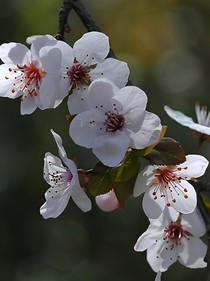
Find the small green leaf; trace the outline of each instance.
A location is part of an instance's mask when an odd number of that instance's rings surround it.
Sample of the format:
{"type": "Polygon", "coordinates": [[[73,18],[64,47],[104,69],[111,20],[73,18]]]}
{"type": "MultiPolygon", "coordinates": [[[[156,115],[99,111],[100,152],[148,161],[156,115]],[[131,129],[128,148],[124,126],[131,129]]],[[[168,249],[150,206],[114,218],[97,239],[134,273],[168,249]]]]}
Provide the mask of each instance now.
{"type": "Polygon", "coordinates": [[[97,163],[92,172],[90,175],[90,178],[88,183],[90,192],[93,196],[95,196],[107,193],[108,192],[113,188],[114,183],[111,177],[110,172],[112,168],[105,166],[100,162],[98,163],[97,163]]]}
{"type": "Polygon", "coordinates": [[[165,137],[157,144],[151,152],[151,153],[146,156],[145,158],[149,160],[151,164],[158,165],[177,165],[185,161],[186,160],[185,153],[179,142],[171,138],[167,137],[165,137]]]}
{"type": "Polygon", "coordinates": [[[94,65],[89,65],[88,68],[89,70],[94,69],[96,68],[97,64],[92,64],[94,65]]]}
{"type": "Polygon", "coordinates": [[[138,172],[140,168],[140,164],[138,156],[135,150],[133,151],[128,152],[124,160],[117,166],[113,168],[112,167],[111,174],[114,181],[115,182],[124,182],[129,180],[138,172]]]}
{"type": "Polygon", "coordinates": [[[116,183],[114,187],[114,191],[121,207],[124,208],[126,201],[133,193],[134,186],[138,173],[136,170],[136,172],[130,180],[122,182],[120,182],[116,183]]]}

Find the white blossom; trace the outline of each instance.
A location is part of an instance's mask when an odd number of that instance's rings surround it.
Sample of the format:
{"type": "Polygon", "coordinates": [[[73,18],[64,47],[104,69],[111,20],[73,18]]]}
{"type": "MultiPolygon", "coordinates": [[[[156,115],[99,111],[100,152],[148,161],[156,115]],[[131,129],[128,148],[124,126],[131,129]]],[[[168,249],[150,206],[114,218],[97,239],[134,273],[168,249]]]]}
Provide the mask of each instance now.
{"type": "Polygon", "coordinates": [[[159,137],[162,127],[158,116],[145,110],[147,101],[147,95],[141,90],[134,86],[127,86],[120,89],[109,80],[104,78],[99,78],[91,83],[87,96],[90,109],[77,115],[72,121],[70,125],[70,135],[75,143],[86,148],[92,148],[93,152],[104,165],[112,167],[118,165],[123,159],[129,147],[138,149],[142,149],[156,142],[159,137]]]}
{"type": "Polygon", "coordinates": [[[138,196],[145,192],[143,199],[143,208],[146,215],[150,218],[154,219],[159,217],[163,210],[167,207],[173,208],[179,212],[186,214],[191,212],[195,209],[197,202],[197,198],[196,193],[193,186],[187,180],[194,180],[204,174],[209,162],[205,157],[198,155],[187,155],[185,162],[178,165],[173,165],[169,166],[163,165],[148,165],[139,173],[135,184],[133,193],[134,197],[138,196]]]}
{"type": "MultiPolygon", "coordinates": [[[[43,57],[43,64],[48,74],[46,77],[46,83],[50,83],[51,87],[50,90],[53,95],[59,92],[61,97],[65,97],[70,93],[68,100],[68,107],[71,114],[77,114],[87,109],[88,109],[87,99],[86,97],[89,85],[96,79],[101,77],[105,77],[111,80],[119,87],[125,86],[128,80],[129,70],[126,63],[113,58],[106,58],[110,49],[108,36],[100,32],[96,32],[92,31],[85,34],[78,40],[74,43],[73,47],[62,41],[48,42],[40,51],[40,56],[43,57]]],[[[47,99],[47,94],[42,97],[47,99]]],[[[37,39],[29,40],[33,42],[37,39]]]]}
{"type": "Polygon", "coordinates": [[[91,201],[81,187],[79,181],[78,177],[77,168],[75,164],[72,160],[68,159],[65,151],[62,145],[62,141],[61,137],[52,130],[51,130],[57,145],[60,158],[57,157],[50,153],[49,152],[45,154],[44,163],[44,178],[51,187],[46,191],[45,196],[46,202],[41,206],[40,211],[41,214],[45,219],[50,218],[56,218],[63,212],[67,205],[70,198],[71,197],[75,203],[82,211],[86,212],[91,209],[91,201]]]}
{"type": "Polygon", "coordinates": [[[165,209],[165,210],[158,219],[150,219],[150,224],[148,228],[138,239],[134,247],[134,250],[139,252],[147,250],[147,260],[154,272],[158,272],[157,280],[160,280],[161,272],[165,272],[170,266],[178,260],[183,265],[190,268],[202,268],[207,266],[206,262],[203,261],[206,254],[207,247],[199,237],[203,236],[206,231],[205,224],[198,210],[196,208],[191,214],[183,215],[172,209],[165,209]]]}
{"type": "Polygon", "coordinates": [[[29,114],[33,113],[36,109],[38,107],[42,109],[52,107],[56,107],[60,103],[59,98],[57,95],[54,96],[52,101],[49,96],[50,88],[50,84],[44,83],[46,72],[43,66],[42,60],[39,56],[39,52],[43,45],[54,40],[52,36],[46,35],[39,38],[32,45],[30,50],[24,45],[20,43],[5,43],[0,46],[0,57],[3,63],[0,67],[0,97],[7,97],[13,99],[21,96],[21,114],[29,114]],[[43,103],[42,95],[45,95],[45,92],[48,92],[48,98],[50,102],[48,101],[47,105],[43,103]]]}

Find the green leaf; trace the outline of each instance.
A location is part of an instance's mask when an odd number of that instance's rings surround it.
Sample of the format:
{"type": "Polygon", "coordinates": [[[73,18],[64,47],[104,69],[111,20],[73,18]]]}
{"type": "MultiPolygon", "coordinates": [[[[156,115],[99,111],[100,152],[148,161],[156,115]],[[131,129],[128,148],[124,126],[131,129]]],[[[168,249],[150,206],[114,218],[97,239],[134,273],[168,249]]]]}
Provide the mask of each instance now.
{"type": "Polygon", "coordinates": [[[140,164],[138,156],[135,150],[133,151],[128,152],[125,158],[122,163],[121,163],[117,166],[113,168],[112,167],[111,174],[114,181],[115,182],[124,182],[129,180],[138,172],[140,168],[140,164]]]}
{"type": "Polygon", "coordinates": [[[124,208],[126,201],[133,193],[134,186],[138,173],[138,171],[136,171],[132,178],[129,180],[124,182],[120,182],[116,183],[114,187],[114,191],[121,207],[124,208]]]}
{"type": "Polygon", "coordinates": [[[96,68],[97,64],[92,64],[94,65],[89,65],[88,68],[89,70],[94,69],[96,68]]]}
{"type": "Polygon", "coordinates": [[[145,158],[149,160],[151,164],[158,165],[177,165],[185,161],[186,160],[185,153],[179,142],[171,138],[167,137],[165,137],[160,141],[158,145],[157,144],[151,152],[151,153],[146,156],[145,158]]]}
{"type": "Polygon", "coordinates": [[[113,188],[114,182],[111,177],[110,172],[112,168],[105,166],[100,162],[99,163],[98,162],[90,175],[90,178],[88,183],[90,192],[93,196],[95,196],[107,193],[108,192],[113,188]]]}

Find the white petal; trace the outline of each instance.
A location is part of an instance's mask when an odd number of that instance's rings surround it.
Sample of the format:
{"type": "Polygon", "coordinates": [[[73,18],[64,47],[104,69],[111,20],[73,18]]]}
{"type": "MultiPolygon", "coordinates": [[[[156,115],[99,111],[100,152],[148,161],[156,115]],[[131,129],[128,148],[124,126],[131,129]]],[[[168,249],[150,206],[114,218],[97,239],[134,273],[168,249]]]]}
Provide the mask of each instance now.
{"type": "Polygon", "coordinates": [[[147,97],[145,93],[143,91],[138,88],[134,86],[126,86],[128,87],[124,87],[118,91],[117,92],[113,99],[116,100],[122,104],[123,108],[120,113],[125,117],[126,127],[126,128],[135,132],[138,132],[143,124],[146,112],[145,109],[147,101],[147,97]]]}
{"type": "Polygon", "coordinates": [[[79,185],[75,185],[72,189],[72,198],[76,205],[84,212],[90,211],[92,206],[91,202],[87,195],[86,194],[79,185]]]}
{"type": "Polygon", "coordinates": [[[39,44],[43,46],[44,45],[50,40],[57,41],[52,35],[46,34],[48,35],[35,35],[27,37],[26,42],[26,43],[32,45],[30,44],[37,42],[35,41],[39,42],[39,44]]]}
{"type": "Polygon", "coordinates": [[[144,195],[142,204],[143,208],[143,209],[145,213],[148,218],[155,219],[159,217],[163,211],[165,207],[165,201],[163,197],[159,196],[158,195],[156,200],[155,200],[153,195],[152,194],[153,190],[152,189],[144,193],[144,195]]]}
{"type": "Polygon", "coordinates": [[[37,105],[35,101],[36,100],[35,97],[31,97],[28,95],[23,98],[23,100],[21,100],[21,115],[30,114],[34,112],[36,110],[37,106],[37,105]]]}
{"type": "Polygon", "coordinates": [[[176,121],[181,124],[185,126],[186,126],[190,125],[195,124],[195,123],[192,118],[187,116],[181,112],[180,111],[176,111],[169,107],[170,106],[165,105],[164,108],[164,109],[169,116],[176,121]]]}
{"type": "Polygon", "coordinates": [[[143,110],[146,108],[147,100],[147,96],[144,91],[143,92],[140,88],[133,86],[127,86],[120,89],[115,96],[115,98],[123,104],[123,112],[124,114],[128,114],[131,110],[139,108],[139,109],[143,110]]]}
{"type": "Polygon", "coordinates": [[[0,57],[1,59],[4,63],[15,64],[15,65],[20,64],[22,65],[27,64],[31,62],[31,51],[24,45],[20,43],[5,43],[0,46],[0,57]]]}
{"type": "Polygon", "coordinates": [[[56,73],[49,73],[43,78],[41,86],[39,92],[40,103],[41,105],[40,107],[42,110],[50,108],[56,108],[63,100],[68,94],[69,83],[68,79],[63,79],[63,78],[59,72],[54,72],[56,73]]]}
{"type": "Polygon", "coordinates": [[[178,166],[182,168],[183,169],[177,171],[176,174],[188,180],[189,180],[192,178],[196,178],[201,176],[204,174],[209,163],[209,161],[204,157],[200,155],[187,155],[186,157],[186,161],[178,166]]]}
{"type": "Polygon", "coordinates": [[[38,36],[34,36],[28,37],[26,41],[28,44],[32,44],[31,47],[31,51],[33,58],[34,59],[39,60],[40,56],[40,49],[47,44],[56,44],[57,41],[53,36],[49,35],[42,35],[38,36]]]}
{"type": "Polygon", "coordinates": [[[189,239],[189,240],[183,238],[182,241],[182,243],[180,247],[180,251],[179,256],[180,256],[179,261],[184,265],[190,268],[202,268],[207,266],[207,263],[203,261],[207,251],[207,245],[203,243],[201,239],[199,238],[190,236],[189,239]]]}
{"type": "Polygon", "coordinates": [[[198,208],[196,208],[192,213],[184,215],[183,213],[182,224],[186,230],[187,231],[194,236],[199,237],[203,236],[206,232],[206,226],[204,221],[198,208]]]}
{"type": "Polygon", "coordinates": [[[167,197],[166,195],[168,201],[174,209],[181,213],[186,214],[193,212],[196,207],[197,203],[197,196],[194,187],[188,182],[184,180],[180,180],[179,182],[174,182],[173,184],[174,188],[171,188],[170,191],[168,187],[166,190],[167,194],[167,197]],[[188,190],[185,192],[183,192],[184,189],[188,190]],[[176,202],[175,203],[171,200],[174,200],[174,198],[176,202]]]}
{"type": "Polygon", "coordinates": [[[74,57],[72,48],[66,43],[62,41],[51,41],[43,47],[41,49],[39,53],[43,66],[47,71],[47,72],[52,71],[56,69],[59,69],[62,65],[64,68],[65,72],[67,72],[67,66],[69,70],[72,65],[73,65],[74,57]]]}
{"type": "Polygon", "coordinates": [[[178,245],[174,242],[169,240],[169,243],[166,243],[166,241],[164,241],[165,245],[161,251],[160,254],[161,263],[161,267],[160,271],[164,271],[168,269],[172,264],[176,262],[179,255],[178,249],[178,245]]]}
{"type": "Polygon", "coordinates": [[[159,117],[157,115],[150,112],[146,112],[145,118],[141,127],[139,131],[134,133],[131,133],[130,137],[131,139],[131,147],[138,149],[142,149],[155,143],[159,138],[162,128],[159,117]]]}
{"type": "Polygon", "coordinates": [[[69,188],[66,188],[62,189],[59,187],[57,188],[49,188],[45,194],[46,202],[42,205],[40,209],[40,213],[45,219],[50,218],[55,218],[57,217],[63,212],[67,205],[70,198],[71,192],[70,186],[69,188]]]}
{"type": "Polygon", "coordinates": [[[177,259],[177,247],[175,246],[173,250],[170,250],[170,246],[169,248],[168,245],[165,240],[161,239],[149,248],[147,250],[147,260],[151,267],[155,272],[161,271],[162,272],[166,271],[177,259]]]}
{"type": "Polygon", "coordinates": [[[113,97],[118,90],[119,90],[117,86],[113,84],[110,80],[104,78],[100,78],[92,82],[90,86],[89,85],[88,95],[88,99],[89,107],[92,108],[97,108],[95,107],[101,108],[102,105],[102,110],[106,111],[111,110],[112,112],[113,104],[112,97],[113,97]]]}
{"type": "Polygon", "coordinates": [[[130,143],[130,141],[126,134],[122,131],[118,131],[114,133],[107,133],[98,137],[95,141],[95,144],[93,148],[93,152],[102,163],[107,166],[112,167],[113,167],[119,164],[123,159],[126,153],[130,143]]]}
{"type": "Polygon", "coordinates": [[[102,63],[98,63],[96,67],[90,71],[90,75],[92,79],[95,79],[104,77],[110,80],[116,85],[120,88],[121,88],[126,85],[127,81],[128,83],[129,69],[126,63],[113,58],[106,58],[102,63]]]}
{"type": "Polygon", "coordinates": [[[51,71],[60,70],[61,68],[62,53],[60,49],[56,48],[48,47],[50,46],[46,46],[42,48],[39,53],[40,55],[40,59],[42,63],[42,65],[46,72],[48,73],[51,71]]]}
{"type": "Polygon", "coordinates": [[[67,158],[66,152],[62,144],[62,140],[60,136],[51,129],[52,130],[50,130],[56,142],[58,149],[59,155],[62,159],[67,158]]]}
{"type": "Polygon", "coordinates": [[[155,226],[151,224],[148,228],[138,239],[134,247],[134,250],[138,252],[144,251],[154,245],[155,245],[156,241],[157,240],[161,239],[163,236],[163,232],[162,228],[160,231],[159,227],[155,226]]]}
{"type": "Polygon", "coordinates": [[[210,128],[199,124],[194,122],[192,118],[187,116],[181,112],[180,111],[176,111],[167,106],[164,106],[164,108],[167,114],[173,119],[182,125],[187,127],[193,130],[195,130],[201,133],[205,134],[210,135],[210,128]]]}
{"type": "Polygon", "coordinates": [[[87,93],[88,89],[86,86],[85,89],[80,87],[79,89],[74,89],[73,93],[70,95],[69,95],[67,103],[70,114],[78,114],[83,112],[89,109],[89,106],[87,100],[87,93]]]}
{"type": "Polygon", "coordinates": [[[81,146],[89,148],[93,148],[95,145],[95,140],[98,136],[100,134],[105,132],[105,128],[103,123],[104,121],[104,117],[100,111],[96,110],[92,110],[90,111],[86,111],[79,114],[71,121],[69,132],[71,137],[75,143],[81,146]]]}
{"type": "Polygon", "coordinates": [[[13,64],[3,64],[1,65],[0,66],[0,86],[1,84],[0,91],[0,96],[3,97],[7,97],[13,99],[18,97],[22,95],[24,93],[18,89],[20,83],[17,82],[17,77],[22,74],[21,72],[17,72],[17,73],[9,71],[10,68],[13,69],[17,67],[13,64]],[[12,89],[15,89],[15,92],[13,93],[12,89]],[[15,84],[16,86],[13,85],[15,84]]]}
{"type": "Polygon", "coordinates": [[[155,168],[151,165],[147,165],[138,175],[135,184],[133,192],[133,196],[136,197],[143,193],[143,192],[148,191],[153,183],[154,179],[154,170],[155,168]]]}
{"type": "Polygon", "coordinates": [[[94,64],[97,62],[101,62],[104,60],[107,55],[109,51],[109,41],[108,37],[104,34],[99,32],[95,32],[93,31],[85,34],[78,40],[75,43],[73,47],[74,54],[76,58],[77,61],[84,64],[84,63],[89,64],[94,64]]]}

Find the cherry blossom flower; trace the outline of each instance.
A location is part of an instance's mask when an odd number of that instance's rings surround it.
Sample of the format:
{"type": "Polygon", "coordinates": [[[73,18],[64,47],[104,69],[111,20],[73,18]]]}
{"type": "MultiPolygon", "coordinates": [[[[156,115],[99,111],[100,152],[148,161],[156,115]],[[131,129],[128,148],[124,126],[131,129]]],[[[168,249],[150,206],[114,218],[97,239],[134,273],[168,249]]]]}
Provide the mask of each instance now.
{"type": "Polygon", "coordinates": [[[173,119],[180,124],[189,128],[202,134],[210,136],[210,112],[208,111],[206,106],[200,106],[197,102],[195,105],[195,110],[198,123],[194,122],[192,118],[187,116],[181,112],[180,111],[176,111],[172,109],[168,106],[164,106],[164,108],[167,114],[173,119]]]}
{"type": "Polygon", "coordinates": [[[166,166],[164,165],[161,166],[157,165],[149,165],[144,168],[139,174],[136,181],[134,188],[133,195],[135,197],[145,192],[143,199],[143,208],[146,215],[150,218],[154,219],[159,217],[163,210],[167,207],[171,207],[180,212],[186,214],[191,212],[196,208],[197,200],[196,193],[193,186],[187,180],[196,180],[194,179],[201,176],[204,174],[209,162],[205,157],[198,155],[187,155],[184,163],[177,165],[166,166]]]}
{"type": "Polygon", "coordinates": [[[90,110],[88,110],[77,115],[72,121],[70,125],[70,135],[75,143],[86,148],[92,148],[93,152],[104,165],[112,167],[118,165],[123,159],[129,147],[138,149],[142,149],[156,142],[159,137],[162,127],[158,116],[145,110],[147,101],[147,95],[141,90],[134,86],[127,86],[120,89],[109,80],[104,78],[98,78],[97,80],[93,81],[89,87],[88,95],[87,96],[90,110]]]}
{"type": "MultiPolygon", "coordinates": [[[[106,58],[110,49],[108,37],[102,33],[93,31],[85,34],[78,40],[74,43],[73,48],[63,41],[48,42],[40,51],[40,56],[44,58],[43,64],[45,69],[48,74],[45,79],[51,86],[50,90],[53,94],[59,92],[62,97],[66,96],[70,92],[68,103],[69,110],[71,114],[77,114],[89,108],[88,107],[86,97],[89,86],[93,80],[101,77],[105,77],[111,80],[120,88],[127,84],[129,73],[129,69],[126,63],[113,58],[106,58]]],[[[29,41],[33,42],[36,41],[36,37],[34,37],[29,41]]],[[[42,97],[47,99],[47,93],[42,97]]]]}
{"type": "MultiPolygon", "coordinates": [[[[21,96],[21,115],[33,113],[38,106],[40,109],[47,107],[41,102],[40,98],[45,91],[49,90],[48,85],[43,84],[44,79],[46,75],[46,72],[43,67],[41,59],[39,57],[39,51],[42,46],[47,42],[51,41],[53,37],[49,35],[46,35],[41,38],[37,39],[35,44],[32,45],[30,50],[24,45],[20,43],[5,43],[0,46],[0,57],[4,64],[0,65],[0,97],[7,97],[13,99],[21,96]]],[[[49,106],[54,108],[56,105],[57,96],[54,97],[55,102],[49,106]]]]}
{"type": "Polygon", "coordinates": [[[62,141],[61,137],[52,130],[51,130],[57,145],[60,158],[57,157],[50,153],[49,152],[45,154],[44,163],[44,178],[51,187],[46,191],[45,196],[46,202],[41,206],[40,211],[41,214],[45,219],[50,218],[56,218],[63,212],[67,205],[70,198],[71,197],[75,203],[82,211],[86,212],[91,209],[91,201],[81,187],[79,182],[77,170],[76,166],[72,160],[68,159],[65,151],[62,145],[62,141]]]}
{"type": "Polygon", "coordinates": [[[165,272],[170,266],[178,260],[183,265],[190,268],[203,268],[207,266],[207,263],[203,261],[206,254],[207,247],[199,237],[203,236],[206,232],[205,224],[198,210],[196,209],[191,213],[183,216],[182,214],[173,209],[165,209],[165,210],[158,219],[150,219],[150,224],[148,228],[138,239],[134,247],[135,251],[139,252],[147,250],[147,260],[153,270],[158,273],[156,277],[158,281],[160,278],[161,272],[165,272]]]}
{"type": "Polygon", "coordinates": [[[96,196],[95,199],[96,203],[100,209],[106,212],[110,212],[120,208],[120,205],[118,200],[115,194],[114,190],[112,190],[107,193],[96,196]]]}

